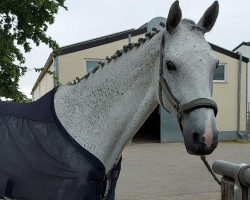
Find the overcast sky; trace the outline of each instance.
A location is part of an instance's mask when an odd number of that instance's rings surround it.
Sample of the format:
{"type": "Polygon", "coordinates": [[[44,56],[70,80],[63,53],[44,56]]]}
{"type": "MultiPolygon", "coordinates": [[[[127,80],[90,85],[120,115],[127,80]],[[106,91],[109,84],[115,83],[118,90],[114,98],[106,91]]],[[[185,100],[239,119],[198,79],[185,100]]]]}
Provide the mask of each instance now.
{"type": "MultiPolygon", "coordinates": [[[[65,4],[68,8],[68,11],[61,8],[55,18],[55,23],[49,27],[47,34],[59,43],[59,46],[63,46],[84,41],[98,37],[134,28],[138,28],[145,23],[158,16],[167,17],[170,6],[175,1],[165,0],[128,0],[124,1],[110,0],[106,1],[100,0],[93,0],[89,1],[79,0],[66,0],[65,4]]],[[[250,0],[219,0],[220,10],[218,19],[212,31],[206,34],[206,39],[210,42],[226,49],[231,50],[244,41],[250,41],[250,0]]],[[[33,68],[43,67],[48,57],[52,50],[44,45],[38,47],[34,47],[32,51],[25,55],[26,59],[26,63],[30,70],[21,80],[20,85],[20,90],[30,97],[31,90],[39,74],[34,72],[33,68]]],[[[182,14],[183,18],[188,18],[198,22],[204,11],[214,2],[211,0],[180,0],[180,6],[182,10],[182,14]]]]}

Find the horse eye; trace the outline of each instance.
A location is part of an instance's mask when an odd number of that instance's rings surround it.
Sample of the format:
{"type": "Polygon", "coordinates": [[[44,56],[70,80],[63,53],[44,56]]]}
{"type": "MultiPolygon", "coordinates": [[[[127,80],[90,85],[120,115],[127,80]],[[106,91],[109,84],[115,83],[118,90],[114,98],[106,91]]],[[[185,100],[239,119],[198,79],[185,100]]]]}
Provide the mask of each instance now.
{"type": "Polygon", "coordinates": [[[173,63],[169,61],[169,62],[166,63],[168,71],[169,70],[176,70],[176,69],[173,63]]]}

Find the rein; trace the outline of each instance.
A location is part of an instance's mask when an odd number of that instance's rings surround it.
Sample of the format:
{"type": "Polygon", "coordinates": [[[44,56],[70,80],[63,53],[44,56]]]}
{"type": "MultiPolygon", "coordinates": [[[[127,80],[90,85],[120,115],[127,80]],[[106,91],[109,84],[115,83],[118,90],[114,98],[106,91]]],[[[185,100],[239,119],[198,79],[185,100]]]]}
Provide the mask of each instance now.
{"type": "Polygon", "coordinates": [[[159,86],[158,93],[160,104],[164,109],[168,111],[167,107],[164,104],[162,98],[162,91],[176,112],[179,125],[180,125],[181,130],[183,130],[181,122],[183,118],[183,113],[188,113],[196,109],[203,108],[210,108],[214,110],[215,117],[217,114],[218,109],[216,104],[213,100],[205,98],[200,98],[196,99],[184,104],[181,104],[179,100],[174,96],[166,80],[163,76],[163,70],[164,66],[163,61],[163,52],[165,39],[163,34],[161,41],[160,56],[159,81],[159,86]]]}
{"type": "Polygon", "coordinates": [[[208,162],[207,161],[205,156],[203,155],[199,157],[201,158],[201,159],[208,170],[213,177],[216,182],[220,185],[221,185],[221,183],[211,168],[208,162]]]}

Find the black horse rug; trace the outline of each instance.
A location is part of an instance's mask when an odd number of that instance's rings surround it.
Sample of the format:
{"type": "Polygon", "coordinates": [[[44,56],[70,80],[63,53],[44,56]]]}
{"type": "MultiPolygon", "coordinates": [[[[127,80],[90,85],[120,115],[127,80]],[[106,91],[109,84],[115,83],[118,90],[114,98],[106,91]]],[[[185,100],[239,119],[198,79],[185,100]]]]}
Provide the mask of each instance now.
{"type": "Polygon", "coordinates": [[[55,113],[54,106],[54,95],[57,89],[57,87],[35,102],[26,103],[0,102],[0,198],[6,197],[21,200],[100,200],[104,199],[109,200],[114,200],[115,192],[116,183],[120,172],[121,159],[116,167],[111,170],[108,176],[105,173],[105,168],[101,161],[81,146],[68,134],[59,121],[55,113]]]}

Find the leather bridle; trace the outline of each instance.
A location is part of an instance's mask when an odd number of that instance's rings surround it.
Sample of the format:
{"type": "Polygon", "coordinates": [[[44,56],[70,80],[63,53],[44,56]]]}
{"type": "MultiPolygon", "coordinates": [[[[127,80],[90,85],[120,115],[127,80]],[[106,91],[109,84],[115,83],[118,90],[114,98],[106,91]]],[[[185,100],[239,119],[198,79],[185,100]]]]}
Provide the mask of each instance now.
{"type": "Polygon", "coordinates": [[[163,76],[163,52],[165,39],[164,38],[164,33],[161,40],[160,59],[159,79],[159,88],[158,92],[159,98],[159,102],[162,107],[169,112],[165,105],[164,104],[162,98],[162,91],[176,112],[179,125],[182,131],[182,126],[181,122],[183,118],[183,113],[188,113],[196,109],[203,108],[210,108],[214,110],[214,114],[216,117],[218,109],[215,101],[205,98],[199,98],[191,101],[187,103],[183,104],[174,96],[166,80],[163,76]]]}

